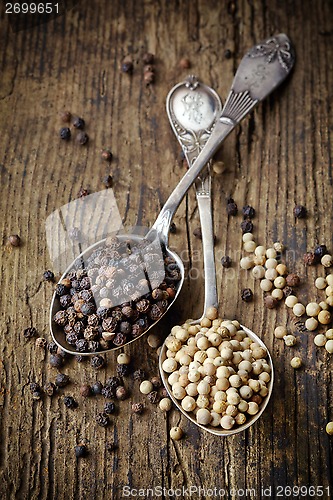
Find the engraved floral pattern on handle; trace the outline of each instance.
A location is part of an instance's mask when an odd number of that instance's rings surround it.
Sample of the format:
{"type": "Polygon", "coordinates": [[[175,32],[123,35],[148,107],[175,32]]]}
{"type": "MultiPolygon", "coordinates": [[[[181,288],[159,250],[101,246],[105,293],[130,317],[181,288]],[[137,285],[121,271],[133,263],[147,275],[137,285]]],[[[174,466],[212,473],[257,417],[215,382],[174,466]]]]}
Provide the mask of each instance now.
{"type": "Polygon", "coordinates": [[[284,70],[288,72],[291,68],[294,62],[290,43],[287,41],[280,42],[276,37],[271,37],[264,42],[255,46],[248,52],[248,56],[253,58],[258,57],[265,57],[265,60],[269,63],[277,59],[284,70]]]}

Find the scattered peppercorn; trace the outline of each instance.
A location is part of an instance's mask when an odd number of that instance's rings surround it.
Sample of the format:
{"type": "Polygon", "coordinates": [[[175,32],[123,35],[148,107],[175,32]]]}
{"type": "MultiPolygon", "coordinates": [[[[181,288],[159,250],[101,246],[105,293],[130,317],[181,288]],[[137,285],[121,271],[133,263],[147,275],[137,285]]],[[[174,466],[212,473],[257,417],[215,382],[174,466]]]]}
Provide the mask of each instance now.
{"type": "MultiPolygon", "coordinates": [[[[236,216],[238,212],[238,208],[236,203],[235,202],[233,198],[229,198],[227,201],[227,214],[231,216],[236,216]]],[[[249,232],[251,232],[250,230],[249,232]]]]}
{"type": "Polygon", "coordinates": [[[58,354],[52,354],[50,357],[50,364],[52,367],[59,368],[63,366],[64,359],[63,358],[63,357],[58,354]]]}
{"type": "Polygon", "coordinates": [[[144,409],[144,405],[141,403],[133,403],[131,409],[132,407],[132,412],[135,413],[141,414],[142,413],[144,409]]]}
{"type": "Polygon", "coordinates": [[[29,386],[29,388],[31,392],[32,393],[37,392],[41,392],[41,388],[39,384],[35,382],[31,382],[29,386]]]}
{"type": "Polygon", "coordinates": [[[243,234],[248,233],[252,233],[253,229],[253,224],[251,220],[249,219],[244,219],[240,225],[243,234]]]}
{"type": "Polygon", "coordinates": [[[197,227],[193,232],[193,234],[196,238],[201,239],[202,239],[202,232],[201,227],[197,227]]]}
{"type": "Polygon", "coordinates": [[[314,254],[318,262],[319,262],[324,255],[328,253],[328,251],[326,245],[322,244],[323,245],[317,245],[314,250],[314,254]]]}
{"type": "Polygon", "coordinates": [[[71,396],[65,396],[64,399],[64,403],[66,407],[70,409],[74,409],[78,407],[78,404],[75,399],[71,396]]]}
{"type": "Polygon", "coordinates": [[[160,399],[157,391],[151,391],[147,396],[148,400],[153,404],[157,404],[159,402],[159,398],[160,399]]]}
{"type": "Polygon", "coordinates": [[[48,396],[52,397],[56,391],[56,385],[51,382],[47,382],[44,386],[44,391],[48,396]]]}
{"type": "Polygon", "coordinates": [[[154,54],[150,53],[145,53],[142,59],[144,64],[153,64],[155,59],[155,58],[154,54]]]}
{"type": "Polygon", "coordinates": [[[270,295],[269,295],[264,298],[264,300],[265,306],[269,309],[273,309],[273,308],[277,307],[279,301],[270,295]]]}
{"type": "Polygon", "coordinates": [[[134,371],[133,375],[133,379],[141,382],[142,381],[146,379],[146,373],[141,369],[137,369],[139,370],[134,371]]]}
{"type": "Polygon", "coordinates": [[[117,375],[121,377],[125,377],[129,375],[130,371],[130,365],[124,364],[117,364],[117,369],[116,367],[117,375]]]}
{"type": "Polygon", "coordinates": [[[60,115],[61,121],[63,121],[65,123],[69,123],[71,120],[71,116],[72,116],[70,112],[68,111],[63,111],[63,113],[62,111],[60,115]]]}
{"type": "Polygon", "coordinates": [[[53,282],[54,280],[54,273],[52,271],[48,270],[43,273],[43,279],[44,281],[53,282]]]}
{"type": "Polygon", "coordinates": [[[224,53],[224,57],[227,59],[230,59],[232,55],[232,53],[230,49],[226,49],[224,53]]]}
{"type": "Polygon", "coordinates": [[[106,161],[110,163],[113,157],[113,155],[112,153],[109,149],[106,148],[101,150],[101,158],[106,161]]]}
{"type": "Polygon", "coordinates": [[[80,392],[81,396],[85,398],[91,396],[92,394],[92,389],[90,385],[86,384],[85,384],[80,387],[80,392]]]}
{"type": "Polygon", "coordinates": [[[62,129],[61,127],[59,134],[60,132],[60,138],[63,140],[69,140],[71,136],[71,132],[69,128],[67,127],[63,127],[62,129]]]}
{"type": "Polygon", "coordinates": [[[223,256],[221,259],[221,265],[225,268],[230,268],[232,263],[232,261],[230,257],[228,256],[223,256]]]}
{"type": "Polygon", "coordinates": [[[111,175],[112,174],[107,174],[109,175],[104,176],[103,181],[104,186],[107,188],[111,188],[113,184],[113,179],[111,175]]]}
{"type": "Polygon", "coordinates": [[[60,373],[56,375],[55,384],[58,387],[64,387],[69,384],[70,379],[69,379],[68,375],[60,373]]]}
{"type": "Polygon", "coordinates": [[[306,252],[308,253],[304,254],[303,259],[305,264],[311,266],[315,264],[316,262],[316,258],[314,254],[315,253],[310,252],[306,252]]]}
{"type": "Polygon", "coordinates": [[[247,205],[242,208],[244,218],[249,218],[251,219],[255,217],[255,210],[252,206],[248,205],[247,205]]]}
{"type": "Polygon", "coordinates": [[[108,416],[105,412],[101,412],[97,414],[95,418],[96,422],[99,426],[104,427],[108,426],[110,423],[110,421],[108,416]]]}
{"type": "Polygon", "coordinates": [[[170,233],[175,234],[177,232],[177,228],[175,223],[173,221],[170,226],[170,233]]]}
{"type": "Polygon", "coordinates": [[[82,131],[78,133],[76,137],[77,142],[81,145],[85,145],[88,142],[89,138],[88,134],[86,132],[82,131]]]}
{"type": "Polygon", "coordinates": [[[123,386],[118,386],[116,390],[116,398],[119,400],[123,400],[127,399],[129,395],[127,389],[123,386]]]}
{"type": "Polygon", "coordinates": [[[47,342],[45,338],[40,337],[38,338],[37,338],[35,343],[36,347],[40,348],[41,349],[45,349],[46,345],[47,347],[47,342]]]}
{"type": "Polygon", "coordinates": [[[81,444],[74,447],[75,453],[76,458],[80,458],[85,457],[88,455],[88,449],[86,445],[82,444],[81,444]]]}
{"type": "Polygon", "coordinates": [[[294,216],[299,219],[304,218],[307,216],[307,208],[302,205],[296,205],[294,208],[294,216]]]}
{"type": "Polygon", "coordinates": [[[111,414],[115,413],[116,409],[114,402],[110,401],[109,402],[105,402],[104,407],[104,412],[107,414],[111,414]]]}
{"type": "Polygon", "coordinates": [[[300,278],[296,273],[292,273],[288,275],[287,274],[286,279],[285,277],[287,286],[292,287],[296,287],[300,285],[300,278]]]}
{"type": "Polygon", "coordinates": [[[95,355],[97,356],[92,357],[90,362],[92,367],[97,370],[102,368],[105,364],[105,359],[104,357],[100,355],[95,355]]]}
{"type": "Polygon", "coordinates": [[[187,58],[182,58],[179,62],[179,67],[182,69],[186,70],[191,68],[191,63],[189,59],[187,58]]]}
{"type": "Polygon", "coordinates": [[[286,286],[283,290],[283,293],[286,298],[293,294],[293,290],[290,286],[286,286]]]}
{"type": "Polygon", "coordinates": [[[131,74],[133,71],[134,65],[133,67],[133,62],[128,60],[129,61],[124,61],[121,66],[121,70],[124,74],[125,73],[131,74]]]}
{"type": "Polygon", "coordinates": [[[23,331],[23,335],[25,339],[29,339],[36,336],[37,335],[37,331],[36,328],[32,327],[28,327],[23,331]]]}
{"type": "Polygon", "coordinates": [[[103,385],[100,381],[97,381],[93,383],[91,387],[91,391],[93,395],[98,395],[102,393],[103,385]]]}
{"type": "Polygon", "coordinates": [[[16,235],[12,234],[14,235],[10,235],[7,240],[8,244],[12,246],[13,247],[19,247],[21,243],[21,239],[19,235],[15,234],[16,235]]]}
{"type": "Polygon", "coordinates": [[[48,345],[48,349],[51,354],[56,354],[58,349],[58,347],[56,343],[54,342],[50,342],[48,345]]]}
{"type": "Polygon", "coordinates": [[[246,302],[249,302],[253,300],[253,293],[251,289],[247,288],[246,288],[242,290],[241,295],[242,300],[246,302]]]}
{"type": "Polygon", "coordinates": [[[84,129],[85,125],[85,120],[79,117],[75,117],[72,124],[73,124],[74,128],[79,129],[84,129]]]}
{"type": "Polygon", "coordinates": [[[156,376],[151,378],[151,382],[153,385],[155,389],[159,389],[162,385],[162,383],[160,377],[156,376]]]}

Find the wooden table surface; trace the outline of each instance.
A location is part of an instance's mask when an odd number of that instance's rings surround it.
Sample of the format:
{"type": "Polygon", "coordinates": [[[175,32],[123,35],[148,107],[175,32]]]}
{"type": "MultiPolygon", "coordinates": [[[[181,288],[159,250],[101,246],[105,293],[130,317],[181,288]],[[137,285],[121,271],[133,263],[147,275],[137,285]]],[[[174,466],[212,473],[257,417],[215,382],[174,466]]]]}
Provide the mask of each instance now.
{"type": "MultiPolygon", "coordinates": [[[[324,297],[313,285],[315,277],[325,273],[321,266],[305,267],[302,254],[323,242],[332,253],[332,156],[333,16],[332,3],[321,0],[264,1],[215,1],[83,0],[65,14],[34,28],[24,23],[14,32],[2,5],[0,21],[0,147],[1,211],[0,224],[3,243],[1,252],[0,389],[1,426],[0,489],[4,498],[30,499],[96,499],[125,498],[125,488],[166,488],[161,498],[170,498],[171,489],[192,487],[191,498],[212,499],[218,489],[222,498],[292,498],[286,487],[303,487],[303,497],[294,490],[294,498],[329,498],[328,486],[332,486],[332,440],[325,431],[326,423],[333,419],[332,356],[313,342],[314,333],[297,333],[297,346],[289,348],[273,336],[275,325],[287,325],[293,333],[296,329],[292,315],[282,303],[275,311],[264,308],[263,293],[249,272],[238,269],[242,248],[240,224],[242,217],[226,217],[226,199],[232,195],[240,208],[247,203],[255,207],[254,234],[257,242],[268,247],[278,240],[287,246],[286,261],[290,270],[300,274],[303,283],[297,295],[303,303],[324,297]],[[124,225],[151,225],[163,204],[184,173],[179,146],[170,128],[165,111],[165,99],[172,86],[193,72],[225,98],[241,56],[255,43],[280,31],[288,34],[296,47],[297,61],[292,77],[231,135],[217,156],[227,167],[223,175],[214,175],[214,215],[220,316],[235,317],[258,333],[271,351],[277,375],[272,399],[261,419],[247,431],[228,438],[218,438],[198,430],[174,409],[167,416],[146,400],[130,376],[126,382],[132,397],[118,404],[120,411],[106,430],[96,425],[93,416],[103,408],[103,398],[82,398],[79,393],[80,384],[108,378],[115,373],[116,353],[107,354],[108,367],[97,374],[88,363],[69,360],[62,370],[70,376],[72,383],[56,397],[32,401],[28,383],[53,381],[57,371],[49,365],[49,353],[23,338],[23,329],[36,326],[39,336],[51,340],[48,324],[49,305],[54,286],[43,281],[43,271],[53,268],[46,245],[45,220],[53,211],[76,198],[81,187],[94,193],[105,189],[101,180],[110,170],[113,177],[113,189],[124,225]],[[67,109],[85,119],[90,141],[86,146],[59,140],[60,112],[67,109]],[[147,52],[155,53],[155,83],[147,86],[143,78],[143,55],[147,52]],[[86,439],[89,457],[76,461],[73,446],[86,439]],[[75,395],[80,405],[74,412],[64,407],[62,394],[75,395]],[[169,429],[180,424],[186,437],[177,443],[169,439],[169,429]],[[296,221],[293,214],[294,204],[304,204],[308,210],[308,218],[296,221]],[[132,76],[119,70],[125,56],[130,55],[135,65],[132,76]],[[22,238],[22,246],[8,251],[7,236],[18,233],[22,238]],[[143,401],[147,408],[142,416],[131,414],[131,401],[143,401]],[[100,159],[100,149],[108,146],[115,155],[110,165],[100,159]],[[254,301],[246,304],[239,298],[244,287],[254,290],[254,301]],[[221,268],[220,257],[230,255],[234,262],[230,271],[221,268]],[[289,362],[297,354],[303,359],[303,368],[295,372],[289,362]],[[190,71],[179,68],[179,60],[186,57],[193,63],[190,71]],[[106,452],[105,441],[114,441],[118,448],[112,453],[106,452]]],[[[172,324],[202,314],[203,294],[201,242],[192,235],[200,223],[193,189],[176,214],[177,233],[171,236],[172,246],[182,255],[188,276],[176,305],[156,332],[165,337],[172,324]]],[[[150,376],[158,374],[157,356],[144,337],[124,349],[132,356],[135,367],[147,370],[150,376]]]]}

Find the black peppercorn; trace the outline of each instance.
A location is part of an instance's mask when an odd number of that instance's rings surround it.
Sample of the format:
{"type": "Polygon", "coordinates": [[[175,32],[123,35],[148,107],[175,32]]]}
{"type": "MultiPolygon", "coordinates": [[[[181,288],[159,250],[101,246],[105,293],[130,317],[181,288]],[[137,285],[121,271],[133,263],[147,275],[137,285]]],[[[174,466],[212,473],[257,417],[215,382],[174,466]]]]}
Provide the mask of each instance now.
{"type": "Polygon", "coordinates": [[[91,391],[93,395],[98,395],[102,393],[103,385],[100,381],[97,381],[93,383],[91,387],[91,391]]]}
{"type": "Polygon", "coordinates": [[[158,403],[159,399],[159,396],[157,391],[151,391],[147,396],[148,400],[153,404],[154,404],[158,403]]]}
{"type": "Polygon", "coordinates": [[[285,286],[287,287],[284,287],[283,292],[285,297],[287,297],[293,294],[294,293],[293,289],[289,286],[285,286]]]}
{"type": "Polygon", "coordinates": [[[108,149],[106,148],[101,150],[101,158],[106,161],[110,162],[112,160],[113,156],[112,152],[108,149]]]}
{"type": "Polygon", "coordinates": [[[177,232],[177,228],[175,223],[173,221],[170,226],[170,233],[175,234],[177,232]]]}
{"type": "Polygon", "coordinates": [[[76,342],[75,347],[78,352],[88,352],[88,342],[84,339],[80,339],[76,342]]]}
{"type": "Polygon", "coordinates": [[[95,355],[97,356],[92,357],[91,362],[91,366],[95,369],[97,370],[102,368],[105,364],[105,359],[104,357],[100,355],[95,355]]]}
{"type": "Polygon", "coordinates": [[[249,302],[253,300],[253,293],[251,289],[247,288],[245,289],[243,289],[241,295],[242,300],[246,302],[249,302]]]}
{"type": "Polygon", "coordinates": [[[113,339],[113,342],[115,346],[119,347],[123,345],[127,342],[127,338],[126,335],[120,332],[118,333],[117,333],[113,339]]]}
{"type": "Polygon", "coordinates": [[[78,404],[75,399],[71,396],[65,396],[64,399],[64,403],[66,407],[70,409],[74,409],[78,407],[78,404]]]}
{"type": "Polygon", "coordinates": [[[301,205],[296,205],[294,208],[294,216],[299,219],[304,218],[307,216],[307,211],[306,207],[305,207],[301,205]]]}
{"type": "Polygon", "coordinates": [[[88,449],[86,446],[86,445],[81,444],[74,447],[75,453],[76,458],[80,458],[85,457],[88,455],[88,449]]]}
{"type": "Polygon", "coordinates": [[[101,389],[101,393],[105,399],[110,399],[114,398],[115,394],[116,388],[111,386],[111,387],[106,385],[106,386],[101,389]]]}
{"type": "Polygon", "coordinates": [[[159,377],[157,376],[151,378],[151,382],[153,385],[155,389],[159,389],[162,385],[162,383],[159,377]]]}
{"type": "Polygon", "coordinates": [[[117,387],[122,385],[122,383],[121,379],[117,376],[113,376],[113,377],[108,378],[106,382],[106,386],[111,388],[115,391],[117,387]]]}
{"type": "Polygon", "coordinates": [[[231,266],[232,262],[231,258],[228,256],[223,256],[221,259],[221,265],[225,268],[229,268],[231,266]]]}
{"type": "Polygon", "coordinates": [[[37,331],[36,328],[32,327],[29,327],[25,329],[24,328],[23,335],[25,339],[29,339],[36,336],[37,335],[37,331]]]}
{"type": "Polygon", "coordinates": [[[16,234],[14,235],[10,235],[7,240],[9,246],[10,244],[13,247],[19,247],[21,243],[21,241],[20,237],[16,234]]]}
{"type": "Polygon", "coordinates": [[[116,408],[114,402],[110,401],[109,402],[105,402],[104,407],[104,412],[107,414],[111,414],[115,413],[116,408]]]}
{"type": "Polygon", "coordinates": [[[193,232],[193,234],[196,238],[201,239],[202,239],[202,232],[201,227],[197,227],[193,232]]]}
{"type": "Polygon", "coordinates": [[[90,385],[86,384],[85,384],[80,387],[80,392],[81,396],[85,398],[91,396],[92,394],[92,390],[90,385]]]}
{"type": "Polygon", "coordinates": [[[60,129],[60,138],[63,140],[69,140],[71,136],[71,132],[69,128],[68,127],[64,127],[60,129]]]}
{"type": "Polygon", "coordinates": [[[125,73],[131,74],[133,71],[133,63],[130,61],[124,61],[121,66],[121,70],[124,74],[125,73]]]}
{"type": "Polygon", "coordinates": [[[58,387],[64,387],[68,384],[70,380],[68,376],[68,375],[60,373],[56,375],[55,384],[58,387]]]}
{"type": "Polygon", "coordinates": [[[129,375],[130,371],[130,365],[126,364],[117,364],[117,369],[116,367],[117,375],[121,377],[125,377],[129,375]]]}
{"type": "Polygon", "coordinates": [[[317,245],[314,250],[314,254],[318,262],[320,261],[323,256],[329,253],[327,249],[326,245],[322,244],[324,245],[317,245]]]}
{"type": "Polygon", "coordinates": [[[141,403],[133,403],[132,406],[132,412],[135,413],[141,414],[142,413],[144,409],[144,405],[141,403]]]}
{"type": "Polygon", "coordinates": [[[233,216],[237,215],[238,211],[238,207],[233,198],[229,198],[227,201],[227,214],[231,216],[233,216]]]}
{"type": "Polygon", "coordinates": [[[44,281],[53,282],[54,278],[54,273],[52,271],[48,270],[43,273],[43,279],[44,281]]]}
{"type": "Polygon", "coordinates": [[[264,302],[265,306],[269,309],[273,309],[273,308],[277,307],[279,301],[270,295],[269,295],[264,298],[264,302]]]}
{"type": "Polygon", "coordinates": [[[145,65],[149,64],[153,64],[154,62],[155,57],[154,54],[150,53],[145,53],[142,59],[145,65]]]}
{"type": "Polygon", "coordinates": [[[110,423],[110,421],[108,416],[105,412],[101,412],[97,414],[95,418],[96,422],[99,426],[104,427],[108,426],[110,423]]]}
{"type": "Polygon", "coordinates": [[[89,137],[86,132],[82,131],[78,133],[76,138],[77,142],[81,145],[85,145],[88,142],[89,138],[89,137]]]}
{"type": "MultiPolygon", "coordinates": [[[[87,360],[87,358],[86,357],[81,355],[77,355],[76,357],[75,355],[75,360],[79,363],[81,363],[87,360]]],[[[76,339],[73,345],[75,345],[77,340],[76,339]]]]}
{"type": "Polygon", "coordinates": [[[64,285],[60,283],[56,285],[56,287],[55,291],[56,295],[60,296],[65,295],[68,293],[67,287],[64,285]]]}
{"type": "Polygon", "coordinates": [[[226,49],[224,52],[224,56],[226,59],[230,59],[232,55],[232,53],[230,49],[226,49]]]}
{"type": "Polygon", "coordinates": [[[56,391],[56,386],[51,382],[47,382],[44,386],[44,391],[48,396],[52,397],[56,391]]]}
{"type": "Polygon", "coordinates": [[[52,354],[50,357],[50,364],[52,367],[59,368],[63,366],[64,359],[63,358],[63,357],[58,354],[52,354]]]}
{"type": "Polygon", "coordinates": [[[132,326],[129,322],[125,321],[122,321],[119,326],[119,328],[120,332],[126,335],[127,335],[131,332],[132,328],[132,326]]]}
{"type": "Polygon", "coordinates": [[[255,217],[255,210],[252,206],[248,205],[247,205],[242,208],[244,218],[249,218],[251,219],[255,217]]]}
{"type": "Polygon", "coordinates": [[[286,276],[286,282],[287,286],[291,287],[295,287],[299,286],[300,282],[300,277],[295,273],[291,273],[286,276]]]}
{"type": "Polygon", "coordinates": [[[60,297],[60,303],[61,307],[66,308],[70,306],[72,302],[71,299],[73,298],[68,294],[67,294],[60,297]]]}
{"type": "Polygon", "coordinates": [[[133,379],[141,382],[142,381],[146,379],[146,373],[141,369],[137,369],[139,370],[134,371],[133,375],[133,379]]]}
{"type": "Polygon", "coordinates": [[[243,234],[247,233],[251,233],[253,230],[253,224],[251,220],[249,219],[244,219],[240,225],[241,229],[243,234]]]}
{"type": "Polygon", "coordinates": [[[50,342],[47,347],[50,353],[52,354],[56,354],[58,349],[58,347],[56,343],[54,342],[50,342]]]}
{"type": "Polygon", "coordinates": [[[63,111],[62,113],[61,111],[60,117],[61,121],[63,121],[65,123],[69,123],[71,119],[71,113],[68,111],[63,111]]]}
{"type": "Polygon", "coordinates": [[[123,400],[127,399],[129,395],[127,389],[123,386],[118,386],[116,390],[116,398],[119,400],[123,400]]]}
{"type": "Polygon", "coordinates": [[[79,117],[75,117],[72,124],[73,124],[74,128],[79,129],[83,129],[85,127],[85,123],[84,119],[83,119],[79,117]]]}
{"type": "Polygon", "coordinates": [[[32,393],[37,392],[41,392],[41,388],[39,384],[35,382],[31,382],[33,383],[30,383],[29,388],[31,392],[32,393]]]}

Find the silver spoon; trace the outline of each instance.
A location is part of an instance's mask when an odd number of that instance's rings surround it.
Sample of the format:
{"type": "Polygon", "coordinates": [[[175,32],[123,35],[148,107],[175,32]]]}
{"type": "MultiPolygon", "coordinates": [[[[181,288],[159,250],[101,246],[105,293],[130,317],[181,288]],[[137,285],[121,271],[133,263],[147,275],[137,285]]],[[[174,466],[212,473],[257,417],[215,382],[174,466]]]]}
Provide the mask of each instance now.
{"type": "MultiPolygon", "coordinates": [[[[185,195],[192,184],[220,146],[223,141],[236,126],[260,101],[264,99],[287,77],[291,70],[294,62],[294,53],[291,43],[285,34],[280,34],[266,40],[260,44],[256,45],[243,57],[233,81],[231,89],[221,114],[211,132],[210,136],[197,159],[186,173],[169,197],[152,227],[145,236],[146,240],[164,245],[166,255],[174,259],[179,267],[181,278],[178,284],[175,296],[164,313],[169,310],[178,295],[184,280],[184,266],[179,256],[168,248],[168,233],[173,216],[185,195]]],[[[54,340],[62,349],[71,354],[78,354],[78,352],[65,342],[64,334],[61,328],[54,322],[53,316],[61,308],[57,298],[54,294],[51,304],[50,319],[51,334],[54,340]]],[[[77,257],[83,261],[98,247],[105,244],[105,240],[101,240],[77,257]]],[[[137,242],[143,241],[143,236],[131,235],[131,239],[137,242]]],[[[125,241],[129,239],[129,235],[118,235],[119,240],[125,241]]],[[[73,268],[74,262],[65,272],[61,279],[73,268]]],[[[142,334],[145,333],[158,322],[154,321],[142,334]]],[[[90,352],[80,352],[81,355],[91,355],[96,353],[90,352]]],[[[116,346],[103,352],[116,349],[116,346]]]]}

